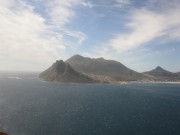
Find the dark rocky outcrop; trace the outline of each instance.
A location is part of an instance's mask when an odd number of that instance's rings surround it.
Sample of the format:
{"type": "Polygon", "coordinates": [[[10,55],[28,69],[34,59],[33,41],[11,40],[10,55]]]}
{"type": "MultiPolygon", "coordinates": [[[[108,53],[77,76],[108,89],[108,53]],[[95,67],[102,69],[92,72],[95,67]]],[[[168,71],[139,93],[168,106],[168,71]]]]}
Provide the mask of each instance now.
{"type": "Polygon", "coordinates": [[[57,61],[50,67],[39,75],[40,78],[46,81],[53,81],[65,83],[91,83],[96,82],[96,81],[92,79],[87,76],[76,71],[67,63],[66,63],[62,60],[58,60],[60,61],[57,61]]]}

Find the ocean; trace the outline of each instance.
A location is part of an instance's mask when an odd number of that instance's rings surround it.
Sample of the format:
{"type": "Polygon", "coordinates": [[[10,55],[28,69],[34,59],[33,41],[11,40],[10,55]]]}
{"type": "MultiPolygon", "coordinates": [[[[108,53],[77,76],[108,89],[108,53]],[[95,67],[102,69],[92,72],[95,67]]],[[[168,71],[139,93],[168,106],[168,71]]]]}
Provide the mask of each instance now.
{"type": "Polygon", "coordinates": [[[112,84],[65,84],[45,82],[37,79],[37,74],[33,73],[32,74],[22,73],[0,73],[0,131],[4,131],[11,135],[180,135],[180,84],[146,83],[135,83],[118,85],[112,84]]]}

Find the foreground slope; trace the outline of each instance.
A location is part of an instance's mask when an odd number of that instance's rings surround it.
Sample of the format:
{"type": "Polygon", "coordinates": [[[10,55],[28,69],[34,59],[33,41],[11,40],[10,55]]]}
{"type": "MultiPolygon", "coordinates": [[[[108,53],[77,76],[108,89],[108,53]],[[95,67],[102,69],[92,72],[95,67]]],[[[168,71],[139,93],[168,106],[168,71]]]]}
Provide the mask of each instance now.
{"type": "Polygon", "coordinates": [[[148,79],[143,74],[136,72],[128,68],[119,62],[112,60],[106,60],[102,58],[93,59],[93,58],[84,57],[79,55],[75,55],[67,60],[66,62],[68,63],[77,71],[92,77],[98,79],[102,81],[135,81],[148,79]]]}
{"type": "Polygon", "coordinates": [[[66,63],[61,60],[60,61],[56,61],[53,65],[43,72],[41,73],[39,77],[44,80],[47,81],[52,81],[66,83],[90,83],[97,82],[92,79],[74,70],[70,65],[66,63]]]}

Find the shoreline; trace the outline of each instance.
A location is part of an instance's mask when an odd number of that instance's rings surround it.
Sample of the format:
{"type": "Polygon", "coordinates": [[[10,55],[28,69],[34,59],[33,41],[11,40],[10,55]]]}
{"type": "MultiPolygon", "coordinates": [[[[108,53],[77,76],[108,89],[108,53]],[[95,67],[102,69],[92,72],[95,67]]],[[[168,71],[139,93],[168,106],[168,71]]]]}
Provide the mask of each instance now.
{"type": "Polygon", "coordinates": [[[174,82],[170,82],[166,81],[168,82],[164,81],[147,81],[149,82],[145,81],[143,82],[133,81],[129,81],[125,82],[114,82],[109,84],[142,84],[140,83],[144,84],[142,83],[152,84],[150,83],[154,84],[157,83],[157,84],[161,83],[168,84],[180,84],[180,81],[174,82]]]}
{"type": "Polygon", "coordinates": [[[177,82],[173,81],[175,82],[165,81],[128,81],[114,82],[106,82],[92,83],[72,83],[74,82],[67,83],[55,81],[47,81],[42,78],[37,77],[36,79],[43,82],[49,82],[63,84],[113,84],[117,85],[117,84],[121,85],[132,84],[142,84],[140,83],[145,84],[161,84],[159,83],[168,84],[180,84],[180,81],[175,81],[177,82]]]}

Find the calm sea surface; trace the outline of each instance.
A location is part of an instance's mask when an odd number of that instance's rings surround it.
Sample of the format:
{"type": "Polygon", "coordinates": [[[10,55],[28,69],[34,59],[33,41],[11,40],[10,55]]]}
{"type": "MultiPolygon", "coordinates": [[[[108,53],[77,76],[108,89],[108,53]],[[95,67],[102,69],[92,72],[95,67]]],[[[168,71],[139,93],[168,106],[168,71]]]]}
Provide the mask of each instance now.
{"type": "Polygon", "coordinates": [[[11,135],[180,135],[180,84],[133,84],[121,85],[99,84],[64,84],[43,82],[34,78],[35,74],[22,74],[8,73],[10,74],[0,73],[0,131],[5,131],[11,135]]]}

